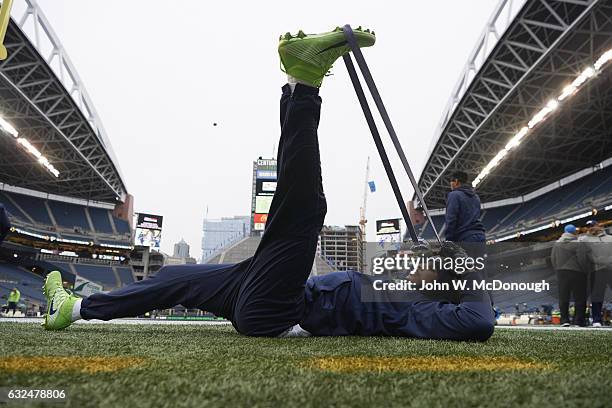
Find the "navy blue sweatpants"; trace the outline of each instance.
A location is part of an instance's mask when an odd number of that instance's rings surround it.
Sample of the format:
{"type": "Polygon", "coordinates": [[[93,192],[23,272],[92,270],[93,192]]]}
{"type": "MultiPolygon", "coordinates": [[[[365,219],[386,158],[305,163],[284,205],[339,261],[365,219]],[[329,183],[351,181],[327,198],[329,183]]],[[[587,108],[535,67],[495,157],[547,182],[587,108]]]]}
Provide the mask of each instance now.
{"type": "Polygon", "coordinates": [[[81,316],[85,319],[100,319],[105,320],[139,315],[151,310],[168,308],[178,304],[191,308],[199,308],[229,319],[239,333],[255,336],[277,336],[300,321],[304,314],[305,304],[305,283],[310,273],[316,250],[318,235],[322,227],[327,207],[322,185],[317,130],[320,114],[321,99],[318,95],[318,89],[298,84],[292,94],[288,85],[284,86],[280,104],[281,134],[278,150],[278,178],[276,191],[270,209],[265,232],[254,256],[236,265],[187,265],[163,267],[154,277],[131,284],[109,293],[92,295],[82,301],[81,316]]]}

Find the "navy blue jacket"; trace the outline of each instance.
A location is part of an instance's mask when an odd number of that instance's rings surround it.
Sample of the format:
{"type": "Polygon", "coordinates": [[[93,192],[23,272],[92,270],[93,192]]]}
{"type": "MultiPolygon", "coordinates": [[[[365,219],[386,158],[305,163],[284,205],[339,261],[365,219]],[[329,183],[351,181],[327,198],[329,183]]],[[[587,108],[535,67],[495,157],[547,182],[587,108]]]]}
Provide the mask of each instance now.
{"type": "Polygon", "coordinates": [[[7,213],[2,203],[0,203],[0,243],[2,242],[9,231],[11,226],[11,225],[8,218],[7,213]]]}
{"type": "MultiPolygon", "coordinates": [[[[305,294],[306,311],[299,324],[305,330],[316,336],[344,336],[349,335],[372,336],[401,336],[432,339],[475,340],[484,341],[490,337],[493,332],[494,317],[490,297],[486,292],[470,291],[461,294],[461,304],[457,305],[448,301],[433,300],[416,291],[391,293],[387,291],[376,291],[372,289],[373,281],[381,278],[352,271],[345,271],[310,277],[306,283],[305,294]],[[406,297],[403,301],[398,301],[398,297],[406,297]]],[[[483,279],[477,272],[465,278],[469,281],[483,279]]],[[[472,287],[471,281],[467,287],[472,287]]]]}
{"type": "Polygon", "coordinates": [[[479,198],[471,186],[461,186],[448,193],[445,221],[446,224],[445,235],[446,240],[456,242],[467,241],[471,241],[470,237],[473,235],[482,235],[482,241],[484,241],[484,233],[485,229],[480,221],[481,211],[481,203],[479,198]]]}

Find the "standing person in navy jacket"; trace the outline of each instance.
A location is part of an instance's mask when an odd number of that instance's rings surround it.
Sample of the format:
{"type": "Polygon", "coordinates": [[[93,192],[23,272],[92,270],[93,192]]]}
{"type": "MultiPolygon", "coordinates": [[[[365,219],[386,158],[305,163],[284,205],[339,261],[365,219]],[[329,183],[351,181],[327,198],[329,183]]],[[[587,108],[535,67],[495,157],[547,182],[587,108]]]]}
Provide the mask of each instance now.
{"type": "Polygon", "coordinates": [[[468,183],[468,177],[466,173],[462,171],[457,171],[452,174],[450,185],[452,190],[447,196],[447,203],[445,221],[446,225],[445,234],[446,240],[461,243],[482,243],[486,241],[485,229],[480,220],[481,212],[481,203],[479,197],[468,183]]]}

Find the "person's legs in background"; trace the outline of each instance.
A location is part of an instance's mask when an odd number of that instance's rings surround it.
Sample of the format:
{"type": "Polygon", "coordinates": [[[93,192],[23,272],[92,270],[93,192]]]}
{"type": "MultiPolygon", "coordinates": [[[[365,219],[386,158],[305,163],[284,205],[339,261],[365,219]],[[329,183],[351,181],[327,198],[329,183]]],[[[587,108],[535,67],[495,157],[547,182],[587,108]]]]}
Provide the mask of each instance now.
{"type": "Polygon", "coordinates": [[[12,314],[14,317],[17,307],[17,303],[15,302],[9,302],[8,304],[7,313],[8,315],[8,310],[12,310],[12,314]]]}
{"type": "Polygon", "coordinates": [[[569,325],[569,307],[571,286],[570,277],[573,272],[564,270],[558,270],[557,273],[558,294],[559,298],[560,320],[561,325],[569,325]]]}
{"type": "Polygon", "coordinates": [[[588,294],[588,279],[586,274],[580,272],[572,271],[570,274],[569,284],[571,292],[573,293],[575,309],[574,324],[582,327],[586,325],[586,302],[588,294]]]}
{"type": "Polygon", "coordinates": [[[602,320],[602,311],[605,294],[608,283],[609,275],[612,271],[603,268],[592,272],[591,277],[590,293],[592,308],[591,312],[594,326],[601,326],[602,320]]]}

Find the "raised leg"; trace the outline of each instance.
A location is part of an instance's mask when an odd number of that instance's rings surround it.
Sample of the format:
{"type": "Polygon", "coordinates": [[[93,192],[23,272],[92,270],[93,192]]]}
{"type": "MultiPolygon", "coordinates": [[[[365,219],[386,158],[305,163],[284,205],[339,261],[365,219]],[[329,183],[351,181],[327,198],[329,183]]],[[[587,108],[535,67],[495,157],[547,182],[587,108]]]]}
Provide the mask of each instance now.
{"type": "Polygon", "coordinates": [[[326,213],[326,202],[322,185],[317,129],[319,121],[321,100],[317,88],[297,84],[292,95],[288,86],[282,88],[281,109],[282,125],[278,156],[278,179],[276,192],[272,202],[265,231],[260,244],[246,272],[238,293],[232,323],[240,333],[256,336],[276,336],[300,321],[304,312],[304,285],[310,273],[315,254],[318,236],[326,213]]]}

